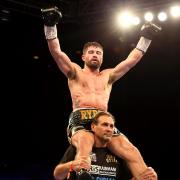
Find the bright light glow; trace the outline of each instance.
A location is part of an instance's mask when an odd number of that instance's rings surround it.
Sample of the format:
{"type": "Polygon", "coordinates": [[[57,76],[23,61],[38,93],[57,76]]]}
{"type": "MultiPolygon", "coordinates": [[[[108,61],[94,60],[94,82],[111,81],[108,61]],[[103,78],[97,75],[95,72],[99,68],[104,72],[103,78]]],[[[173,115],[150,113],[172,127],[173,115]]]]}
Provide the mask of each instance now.
{"type": "Polygon", "coordinates": [[[146,14],[145,12],[144,18],[146,21],[151,22],[152,21],[154,17],[152,13],[151,12],[147,12],[146,14]]]}
{"type": "Polygon", "coordinates": [[[124,12],[119,15],[118,14],[117,21],[118,19],[118,24],[123,27],[129,27],[132,23],[132,14],[131,16],[130,12],[126,11],[124,12]]]}
{"type": "Polygon", "coordinates": [[[135,25],[139,25],[140,23],[140,18],[138,17],[133,17],[132,20],[132,24],[135,25]]]}
{"type": "Polygon", "coordinates": [[[40,58],[39,57],[38,55],[34,55],[33,58],[34,59],[36,60],[40,58]]]}
{"type": "Polygon", "coordinates": [[[130,10],[125,9],[127,10],[123,12],[120,12],[117,17],[117,23],[119,27],[124,28],[130,28],[130,27],[139,25],[142,22],[140,21],[152,22],[154,20],[154,16],[158,21],[164,22],[168,19],[170,20],[169,16],[170,14],[174,17],[180,17],[180,7],[178,3],[178,6],[173,6],[168,10],[170,10],[167,14],[167,9],[164,9],[158,13],[154,13],[150,11],[144,13],[144,20],[143,18],[140,14],[140,16],[138,16],[130,11],[130,10]]]}
{"type": "Polygon", "coordinates": [[[179,17],[180,15],[180,6],[174,6],[170,8],[170,12],[173,17],[179,17]]]}
{"type": "Polygon", "coordinates": [[[166,21],[167,19],[167,14],[164,12],[160,12],[158,15],[159,22],[160,21],[166,21]]]}

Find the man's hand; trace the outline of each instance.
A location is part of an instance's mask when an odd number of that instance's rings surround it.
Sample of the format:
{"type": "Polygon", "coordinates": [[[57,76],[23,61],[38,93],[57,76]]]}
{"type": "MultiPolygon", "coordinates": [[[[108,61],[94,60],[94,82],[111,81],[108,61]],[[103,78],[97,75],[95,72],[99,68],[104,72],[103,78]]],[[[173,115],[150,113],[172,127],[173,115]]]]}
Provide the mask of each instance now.
{"type": "Polygon", "coordinates": [[[144,172],[139,175],[138,179],[132,179],[135,180],[158,180],[158,178],[157,174],[152,167],[148,167],[144,172]]]}
{"type": "Polygon", "coordinates": [[[54,8],[42,9],[41,8],[42,13],[42,17],[44,21],[44,24],[47,26],[53,26],[57,24],[58,24],[59,20],[62,18],[62,14],[61,13],[58,9],[57,7],[52,7],[54,8]]]}
{"type": "Polygon", "coordinates": [[[83,156],[79,157],[79,158],[74,160],[73,162],[72,160],[72,166],[74,171],[78,172],[82,169],[84,169],[89,170],[91,166],[91,164],[90,160],[85,157],[81,157],[83,156]]]}

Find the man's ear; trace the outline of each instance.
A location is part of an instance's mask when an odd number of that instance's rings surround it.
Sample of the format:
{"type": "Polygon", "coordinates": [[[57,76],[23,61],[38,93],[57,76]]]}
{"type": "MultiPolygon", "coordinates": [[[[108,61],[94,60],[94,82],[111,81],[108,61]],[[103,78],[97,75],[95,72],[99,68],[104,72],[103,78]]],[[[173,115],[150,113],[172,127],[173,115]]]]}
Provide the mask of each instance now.
{"type": "Polygon", "coordinates": [[[94,125],[95,127],[94,123],[91,123],[91,129],[94,133],[94,125]]]}
{"type": "Polygon", "coordinates": [[[85,57],[83,53],[81,57],[83,61],[85,61],[85,57]]]}

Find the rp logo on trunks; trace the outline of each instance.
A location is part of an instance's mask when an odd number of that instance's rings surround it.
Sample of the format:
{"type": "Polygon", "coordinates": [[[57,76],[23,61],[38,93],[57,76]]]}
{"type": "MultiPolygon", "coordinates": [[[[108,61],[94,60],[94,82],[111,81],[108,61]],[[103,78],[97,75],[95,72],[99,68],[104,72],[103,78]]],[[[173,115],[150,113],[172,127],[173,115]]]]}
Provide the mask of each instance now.
{"type": "Polygon", "coordinates": [[[94,118],[95,116],[98,112],[98,110],[92,109],[87,109],[83,110],[80,110],[81,118],[81,120],[88,120],[89,118],[89,120],[94,118]]]}

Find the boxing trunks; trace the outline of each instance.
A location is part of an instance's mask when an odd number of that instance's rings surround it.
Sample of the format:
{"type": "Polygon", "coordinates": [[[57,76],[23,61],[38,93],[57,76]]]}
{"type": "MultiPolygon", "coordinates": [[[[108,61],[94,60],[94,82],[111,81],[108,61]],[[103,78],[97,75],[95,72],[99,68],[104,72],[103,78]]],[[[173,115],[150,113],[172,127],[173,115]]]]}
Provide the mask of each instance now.
{"type": "MultiPolygon", "coordinates": [[[[85,129],[86,130],[91,132],[91,123],[96,114],[101,110],[94,108],[79,108],[71,113],[69,117],[69,124],[67,128],[67,136],[70,143],[71,141],[71,137],[79,130],[85,129]]],[[[117,135],[121,134],[119,130],[116,128],[115,128],[113,136],[117,136],[117,135]]]]}

